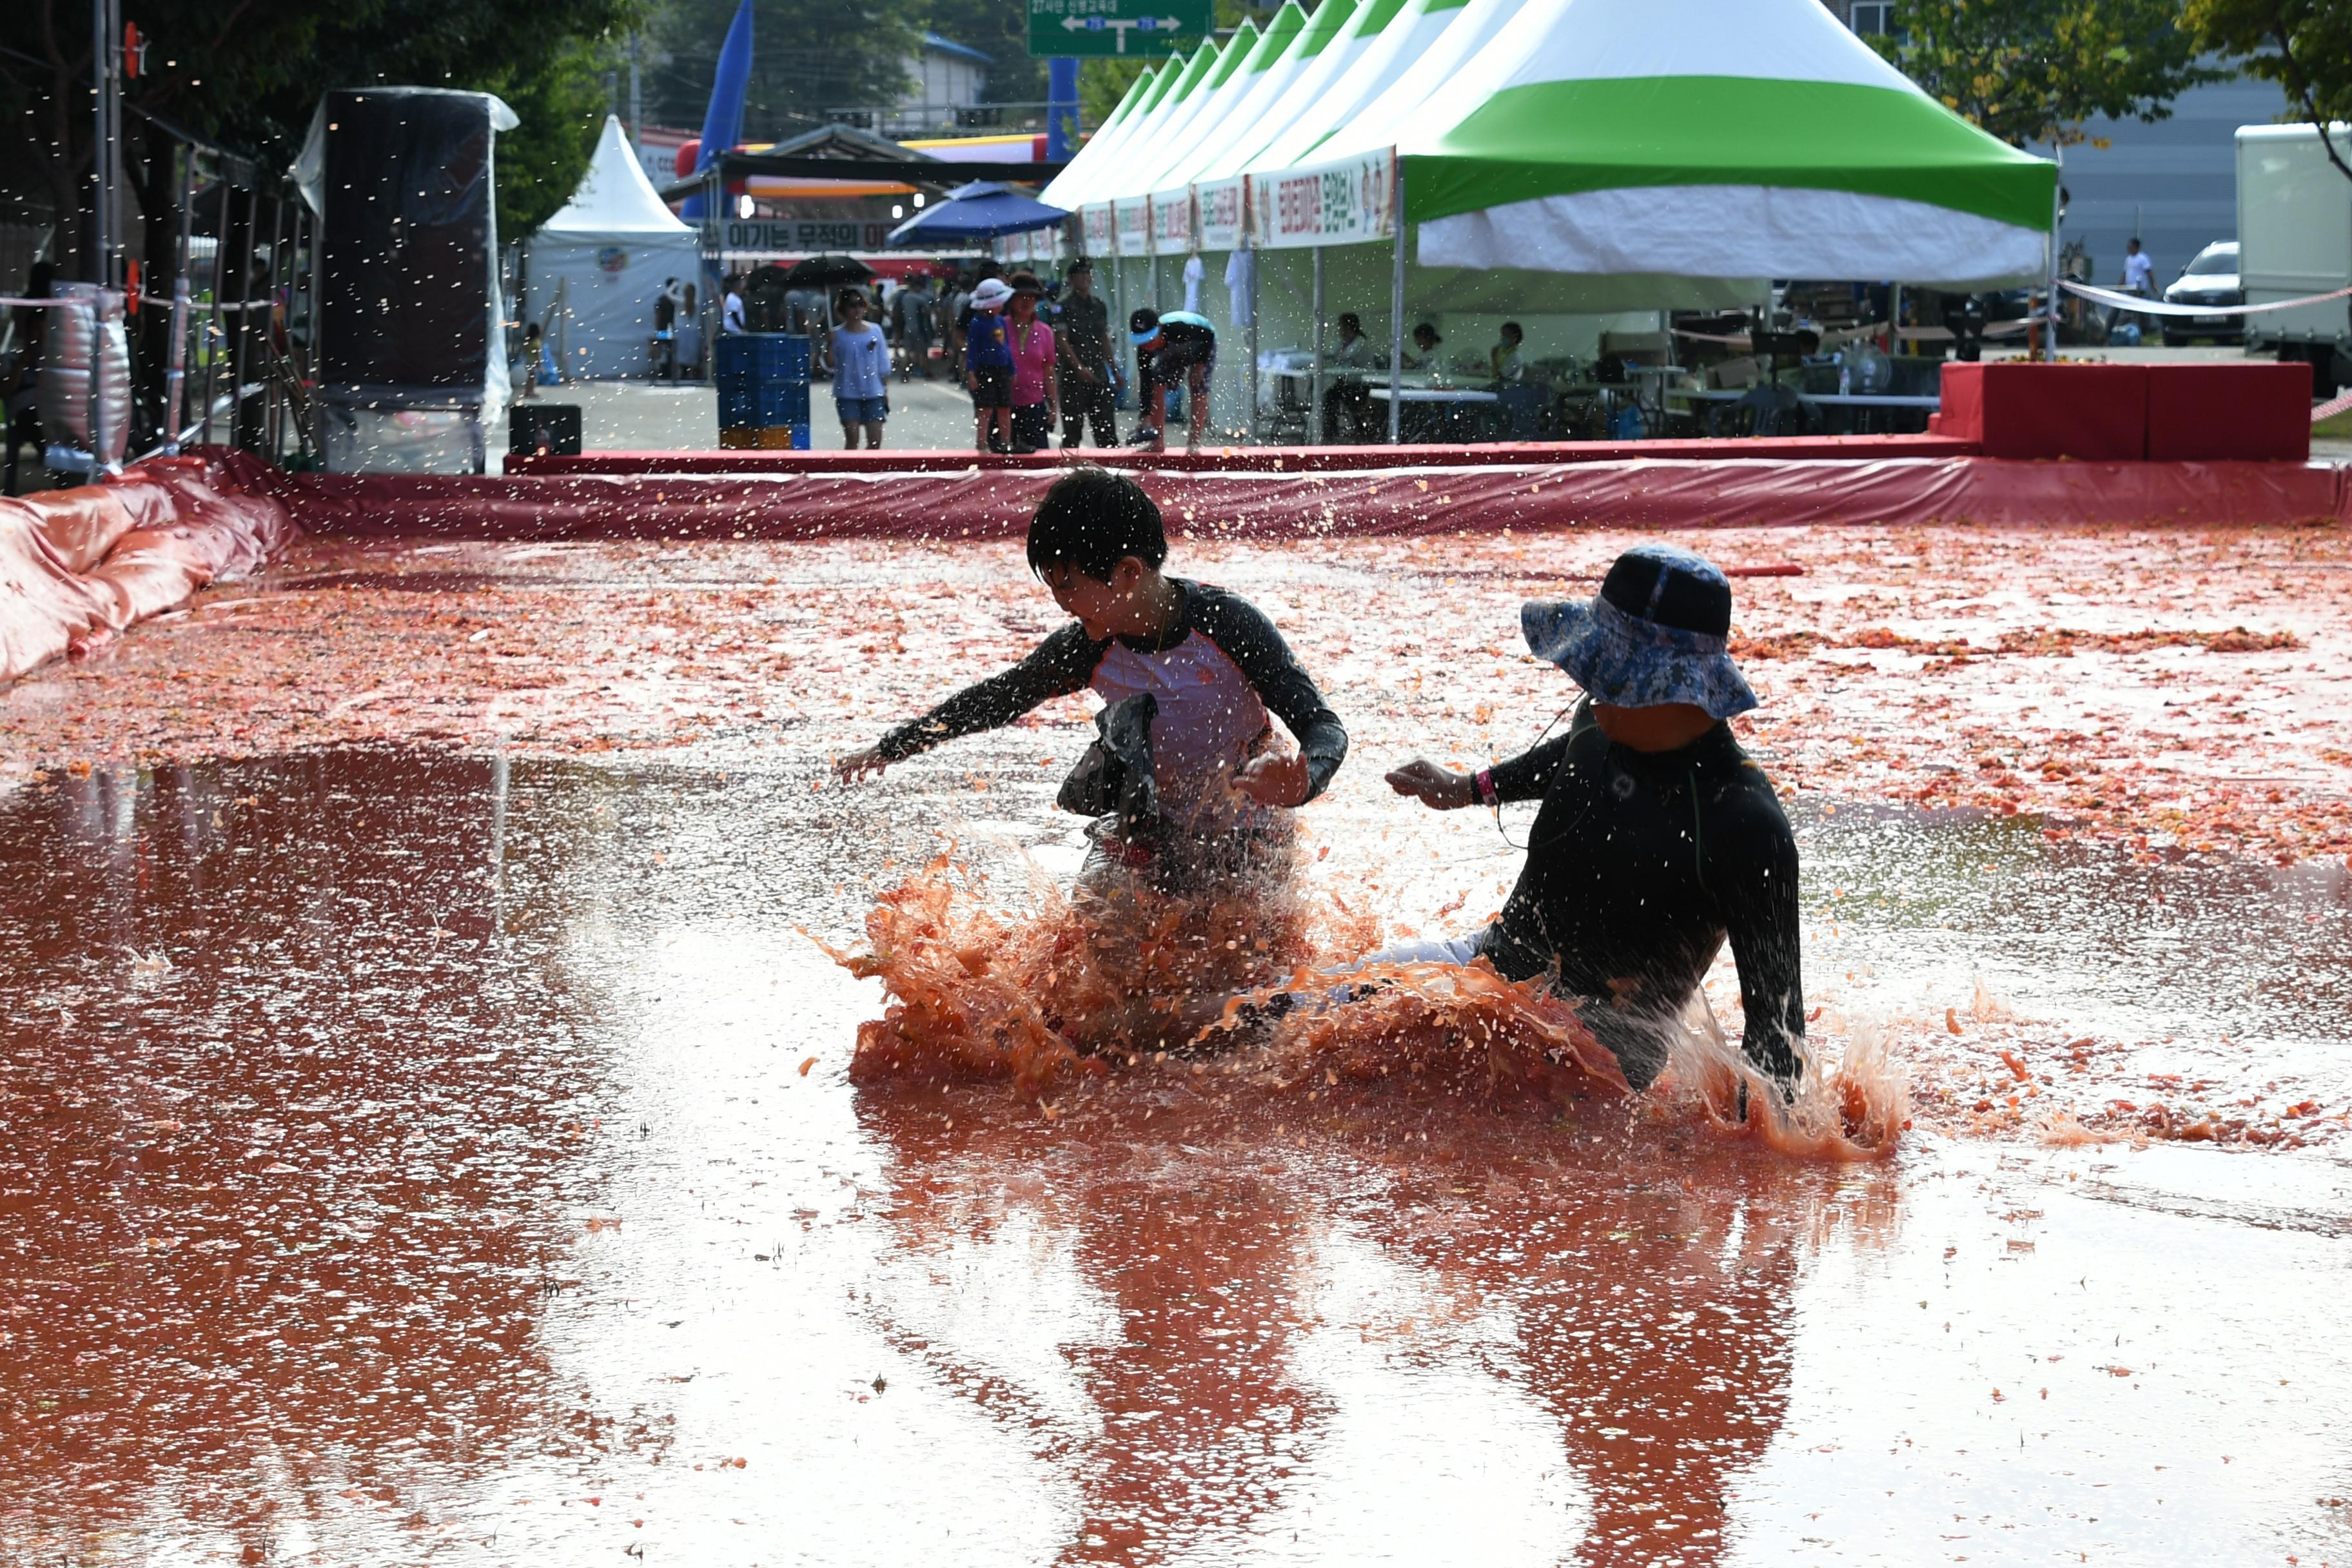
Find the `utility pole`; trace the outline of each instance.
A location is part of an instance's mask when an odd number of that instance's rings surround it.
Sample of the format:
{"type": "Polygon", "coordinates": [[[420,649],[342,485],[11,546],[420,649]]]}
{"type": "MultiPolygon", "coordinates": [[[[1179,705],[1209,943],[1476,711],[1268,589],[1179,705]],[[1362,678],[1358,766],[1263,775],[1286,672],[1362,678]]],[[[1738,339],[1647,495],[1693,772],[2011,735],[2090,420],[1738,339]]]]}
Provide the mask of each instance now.
{"type": "Polygon", "coordinates": [[[633,30],[628,40],[629,79],[629,107],[628,132],[632,149],[642,159],[642,105],[640,74],[641,56],[641,36],[633,30]]]}

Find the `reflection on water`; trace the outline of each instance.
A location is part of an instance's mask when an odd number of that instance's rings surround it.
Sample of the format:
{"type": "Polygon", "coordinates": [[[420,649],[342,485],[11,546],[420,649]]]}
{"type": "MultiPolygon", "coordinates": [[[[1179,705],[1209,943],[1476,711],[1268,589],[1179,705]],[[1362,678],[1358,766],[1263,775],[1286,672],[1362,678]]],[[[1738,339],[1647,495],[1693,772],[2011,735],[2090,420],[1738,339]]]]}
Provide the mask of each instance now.
{"type": "MultiPolygon", "coordinates": [[[[2174,1150],[2045,1152],[1927,1138],[1873,1168],[1803,1166],[1603,1100],[1537,1110],[1408,1086],[1266,1097],[1211,1064],[1159,1063],[1037,1102],[995,1084],[852,1086],[845,1069],[878,996],[793,931],[848,935],[872,896],[936,849],[937,799],[901,785],[854,804],[792,772],[636,771],[360,752],[163,773],[62,776],[0,801],[0,1553],[36,1561],[575,1562],[618,1554],[701,1563],[1735,1563],[1754,1560],[2343,1560],[2352,1369],[2333,1330],[2351,1264],[2352,1182],[2326,1158],[2174,1150]]],[[[2043,861],[2075,850],[1864,822],[1811,817],[1811,865],[1845,888],[1832,941],[1878,942],[1877,967],[2009,964],[2070,995],[2112,996],[2136,965],[2173,977],[2163,1007],[2210,1041],[2289,968],[2162,932],[2082,886],[2128,876],[2182,910],[2215,897],[2208,870],[2043,861]],[[1906,881],[1946,901],[1900,905],[1906,881]]],[[[2284,940],[2340,942],[2340,927],[2268,915],[2284,940]]],[[[2341,949],[2316,949],[2307,984],[2342,986],[2341,949]]],[[[2276,1033],[2321,1063],[2321,1029],[2276,1033]]],[[[1334,861],[1383,852],[1340,831],[1334,861]]]]}

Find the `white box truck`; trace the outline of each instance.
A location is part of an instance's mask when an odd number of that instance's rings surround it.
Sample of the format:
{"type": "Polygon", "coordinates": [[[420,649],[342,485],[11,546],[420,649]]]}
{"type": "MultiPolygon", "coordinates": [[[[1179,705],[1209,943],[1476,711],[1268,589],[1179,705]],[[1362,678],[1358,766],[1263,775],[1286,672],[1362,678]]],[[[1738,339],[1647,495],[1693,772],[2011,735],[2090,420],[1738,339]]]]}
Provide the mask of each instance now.
{"type": "MultiPolygon", "coordinates": [[[[2305,297],[2352,287],[2352,182],[2329,161],[2315,126],[2306,123],[2245,126],[2236,132],[2241,284],[2248,305],[2305,297]]],[[[2329,396],[2337,380],[2337,353],[2352,363],[2352,300],[2341,299],[2286,310],[2247,316],[2247,348],[2274,351],[2282,360],[2305,359],[2314,365],[2315,391],[2329,396]]],[[[2348,163],[2352,162],[2352,129],[2339,123],[2331,127],[2331,139],[2348,163]]]]}

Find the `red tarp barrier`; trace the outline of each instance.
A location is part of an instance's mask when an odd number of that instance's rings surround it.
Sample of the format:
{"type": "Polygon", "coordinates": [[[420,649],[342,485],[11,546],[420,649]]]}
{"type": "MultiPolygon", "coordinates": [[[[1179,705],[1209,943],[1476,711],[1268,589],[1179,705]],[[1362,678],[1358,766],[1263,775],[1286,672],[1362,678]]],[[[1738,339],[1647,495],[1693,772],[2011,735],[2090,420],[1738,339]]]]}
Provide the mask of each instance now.
{"type": "MultiPolygon", "coordinates": [[[[2346,472],[2331,466],[2275,463],[2049,463],[1968,458],[1853,461],[1642,460],[1306,472],[1141,472],[1177,531],[1250,537],[1317,537],[1505,529],[1969,521],[1993,524],[2284,523],[2352,516],[2346,472]]],[[[542,477],[270,475],[269,481],[303,527],[318,532],[529,540],[576,538],[1017,538],[1059,466],[939,473],[590,474],[542,477]]]]}
{"type": "Polygon", "coordinates": [[[178,605],[209,582],[256,568],[291,537],[293,528],[284,504],[248,487],[267,467],[240,454],[150,460],[105,483],[0,500],[0,679],[12,679],[59,654],[100,644],[132,623],[178,605]]]}
{"type": "MultiPolygon", "coordinates": [[[[1601,442],[1506,442],[1466,446],[1210,447],[1194,455],[1179,450],[1150,455],[1114,448],[1085,449],[1078,457],[1139,471],[1305,471],[1570,463],[1650,458],[1867,458],[1978,456],[1974,442],[1941,434],[1601,442]]],[[[838,450],[686,452],[603,451],[575,456],[521,454],[505,459],[506,474],[542,476],[594,473],[879,473],[1024,470],[1059,471],[1072,458],[1061,451],[1013,456],[955,450],[838,450]]]]}

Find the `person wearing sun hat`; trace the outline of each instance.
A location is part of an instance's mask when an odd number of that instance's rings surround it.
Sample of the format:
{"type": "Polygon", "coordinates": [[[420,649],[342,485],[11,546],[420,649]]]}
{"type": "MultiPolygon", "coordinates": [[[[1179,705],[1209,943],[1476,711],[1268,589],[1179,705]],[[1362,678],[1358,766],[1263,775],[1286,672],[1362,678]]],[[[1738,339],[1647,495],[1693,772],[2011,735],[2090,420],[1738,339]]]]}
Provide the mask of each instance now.
{"type": "Polygon", "coordinates": [[[1700,555],[1664,543],[1645,543],[1619,556],[1592,600],[1525,604],[1520,626],[1532,652],[1563,669],[1583,690],[1565,732],[1491,767],[1466,773],[1418,757],[1387,774],[1391,788],[1439,810],[1540,800],[1518,881],[1496,922],[1471,937],[1393,949],[1378,957],[1393,962],[1488,962],[1514,981],[1546,976],[1555,991],[1587,998],[1582,1016],[1638,1090],[1656,1077],[1680,1017],[1727,939],[1738,966],[1748,1059],[1792,1095],[1805,1070],[1797,847],[1770,780],[1739,746],[1726,721],[1759,704],[1727,652],[1732,595],[1725,574],[1700,555]]]}
{"type": "Polygon", "coordinates": [[[1012,287],[1000,278],[988,277],[977,284],[971,296],[971,317],[965,330],[966,378],[975,406],[975,443],[979,450],[1009,454],[1012,450],[1012,394],[1014,363],[1003,312],[1014,295],[1012,287]]]}

